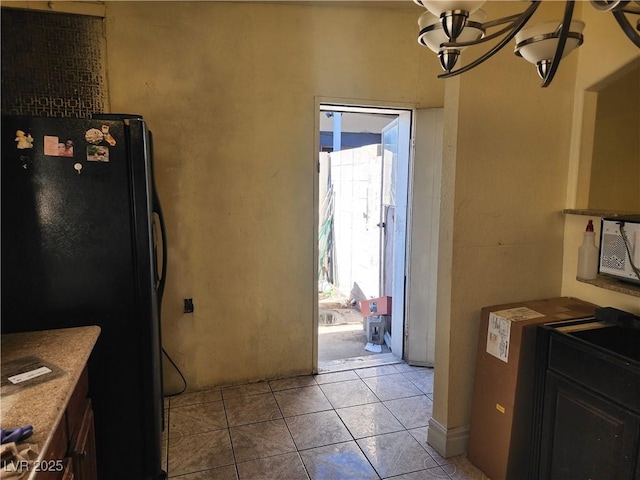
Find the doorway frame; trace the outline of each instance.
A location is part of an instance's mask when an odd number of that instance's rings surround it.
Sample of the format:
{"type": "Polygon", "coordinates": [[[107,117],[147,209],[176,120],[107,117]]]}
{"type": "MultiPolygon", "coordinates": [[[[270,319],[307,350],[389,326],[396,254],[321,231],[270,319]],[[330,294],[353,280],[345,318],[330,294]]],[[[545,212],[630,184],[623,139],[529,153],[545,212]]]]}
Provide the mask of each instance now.
{"type": "MultiPolygon", "coordinates": [[[[417,105],[413,103],[332,97],[314,96],[314,128],[313,183],[312,187],[313,203],[312,229],[313,235],[313,245],[312,292],[313,297],[311,301],[312,309],[312,370],[313,374],[318,374],[318,332],[319,324],[318,287],[317,273],[319,264],[318,239],[319,227],[319,177],[320,161],[319,157],[320,143],[320,121],[321,105],[330,105],[351,112],[358,113],[359,109],[363,113],[370,113],[373,108],[382,114],[396,114],[409,111],[412,119],[410,127],[408,152],[409,172],[407,183],[408,196],[407,201],[407,216],[404,271],[408,273],[408,258],[410,250],[410,238],[412,199],[413,195],[412,184],[413,165],[414,157],[413,153],[414,121],[417,105]]],[[[407,289],[405,289],[404,300],[403,330],[400,335],[404,344],[406,326],[407,302],[407,289]]],[[[404,348],[400,356],[393,354],[401,361],[404,356],[404,348]]]]}

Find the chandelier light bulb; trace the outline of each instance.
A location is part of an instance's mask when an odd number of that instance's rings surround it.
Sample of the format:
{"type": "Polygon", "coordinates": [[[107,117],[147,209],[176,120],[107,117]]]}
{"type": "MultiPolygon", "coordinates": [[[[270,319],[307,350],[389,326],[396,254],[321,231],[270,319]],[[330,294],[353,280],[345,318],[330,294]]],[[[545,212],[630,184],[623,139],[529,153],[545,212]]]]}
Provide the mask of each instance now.
{"type": "MultiPolygon", "coordinates": [[[[522,29],[515,37],[516,42],[515,53],[536,66],[538,73],[542,79],[544,79],[550,67],[558,45],[561,23],[557,21],[555,22],[547,22],[522,29]]],[[[569,30],[561,59],[565,57],[572,51],[583,43],[583,32],[585,25],[583,21],[571,21],[569,30]]]]}
{"type": "MultiPolygon", "coordinates": [[[[418,38],[418,43],[427,47],[438,55],[442,67],[444,71],[449,72],[453,69],[460,54],[466,47],[459,47],[451,48],[443,47],[442,44],[451,41],[440,19],[428,11],[426,11],[418,18],[418,23],[420,30],[418,38]]],[[[462,42],[475,41],[483,37],[485,32],[482,26],[482,22],[486,19],[486,14],[483,9],[478,9],[469,16],[466,26],[460,34],[458,41],[462,42]]]]}

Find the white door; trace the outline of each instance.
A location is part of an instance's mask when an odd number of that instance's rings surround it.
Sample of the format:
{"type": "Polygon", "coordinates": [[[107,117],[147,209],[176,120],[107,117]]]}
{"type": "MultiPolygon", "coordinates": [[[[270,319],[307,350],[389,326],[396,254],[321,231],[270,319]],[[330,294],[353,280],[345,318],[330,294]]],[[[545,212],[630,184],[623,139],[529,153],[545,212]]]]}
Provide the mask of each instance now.
{"type": "Polygon", "coordinates": [[[411,111],[400,111],[398,117],[387,125],[382,132],[382,155],[383,173],[382,210],[385,214],[380,225],[383,232],[383,253],[381,281],[385,296],[392,296],[391,327],[391,350],[396,357],[403,359],[405,322],[405,290],[406,276],[407,226],[409,191],[411,111]]]}
{"type": "Polygon", "coordinates": [[[405,325],[406,338],[404,359],[412,365],[434,366],[435,355],[436,299],[438,259],[439,220],[440,203],[443,129],[443,108],[436,109],[419,109],[415,111],[414,137],[415,143],[413,154],[411,178],[412,182],[411,193],[409,253],[406,318],[405,325]]]}
{"type": "Polygon", "coordinates": [[[393,267],[395,239],[394,239],[396,199],[396,182],[398,147],[399,120],[395,119],[383,128],[381,135],[381,170],[380,221],[377,225],[380,229],[380,296],[391,296],[393,292],[393,267]]]}
{"type": "Polygon", "coordinates": [[[415,113],[413,129],[415,141],[413,150],[411,140],[412,120],[410,112],[402,113],[382,130],[383,198],[381,227],[382,232],[381,287],[384,294],[392,297],[392,322],[391,349],[396,356],[416,365],[434,366],[437,270],[443,122],[443,109],[417,109],[415,113]]]}

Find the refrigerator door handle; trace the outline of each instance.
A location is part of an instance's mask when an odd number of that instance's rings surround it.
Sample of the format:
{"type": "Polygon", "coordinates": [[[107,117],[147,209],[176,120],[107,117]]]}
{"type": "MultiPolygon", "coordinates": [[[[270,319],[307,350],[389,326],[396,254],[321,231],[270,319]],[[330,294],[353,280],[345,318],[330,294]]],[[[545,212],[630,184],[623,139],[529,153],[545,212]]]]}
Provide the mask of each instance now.
{"type": "Polygon", "coordinates": [[[155,273],[158,275],[157,294],[159,307],[162,302],[166,280],[167,256],[167,240],[165,223],[160,204],[154,190],[154,201],[153,199],[154,207],[154,212],[157,216],[160,229],[160,238],[162,249],[162,259],[160,269],[156,268],[156,270],[161,272],[161,274],[155,273]]]}
{"type": "MultiPolygon", "coordinates": [[[[155,265],[157,280],[156,288],[159,318],[160,316],[162,301],[165,288],[166,278],[167,258],[167,241],[166,228],[161,205],[157,192],[155,177],[155,162],[153,138],[152,132],[148,130],[148,140],[150,164],[150,171],[152,212],[157,216],[160,229],[160,238],[162,249],[162,261],[160,266],[155,265]]],[[[157,263],[157,250],[154,246],[155,251],[154,256],[157,263]]]]}

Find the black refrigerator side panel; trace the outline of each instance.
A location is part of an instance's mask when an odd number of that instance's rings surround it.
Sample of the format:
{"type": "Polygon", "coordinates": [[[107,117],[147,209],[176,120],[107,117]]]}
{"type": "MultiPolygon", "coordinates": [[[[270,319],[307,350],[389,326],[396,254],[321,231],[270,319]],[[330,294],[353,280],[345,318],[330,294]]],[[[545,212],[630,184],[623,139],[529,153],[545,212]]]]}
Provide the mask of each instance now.
{"type": "Polygon", "coordinates": [[[157,413],[160,395],[154,386],[160,373],[152,353],[159,349],[152,269],[148,244],[149,205],[143,198],[149,196],[148,181],[141,177],[146,168],[144,137],[130,138],[130,128],[123,121],[99,120],[41,119],[2,116],[2,240],[2,332],[41,330],[99,324],[101,333],[89,363],[90,393],[94,407],[99,480],[156,479],[160,470],[160,443],[157,413]],[[116,145],[103,146],[109,157],[95,157],[95,145],[86,140],[85,134],[94,128],[100,130],[105,125],[116,145]],[[44,136],[58,137],[61,143],[73,142],[73,157],[45,155],[44,136]],[[33,148],[19,150],[15,141],[17,129],[33,136],[33,148]]]}
{"type": "Polygon", "coordinates": [[[146,460],[144,467],[144,478],[159,479],[161,460],[161,444],[163,412],[160,319],[156,286],[156,270],[152,230],[153,208],[153,194],[150,134],[144,122],[133,120],[128,125],[129,133],[128,138],[131,143],[131,167],[134,231],[136,250],[136,274],[138,294],[142,301],[138,305],[140,319],[144,321],[140,343],[141,355],[140,359],[143,375],[139,388],[142,400],[139,414],[144,426],[144,437],[139,445],[146,460]]]}

